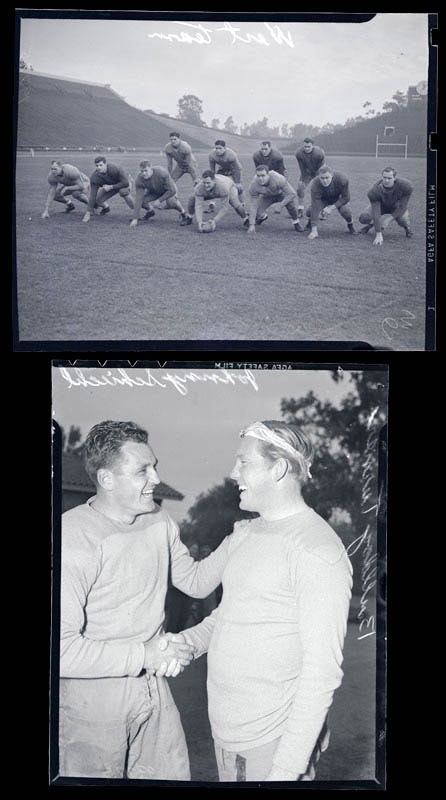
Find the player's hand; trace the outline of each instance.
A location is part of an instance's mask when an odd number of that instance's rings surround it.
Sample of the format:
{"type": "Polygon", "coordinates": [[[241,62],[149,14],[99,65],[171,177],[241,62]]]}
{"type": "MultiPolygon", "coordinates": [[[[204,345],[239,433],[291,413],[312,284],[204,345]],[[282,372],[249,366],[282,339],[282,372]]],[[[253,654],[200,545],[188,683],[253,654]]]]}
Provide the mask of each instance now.
{"type": "Polygon", "coordinates": [[[312,240],[316,238],[318,238],[318,233],[317,229],[313,229],[310,233],[307,238],[310,240],[312,240]]]}
{"type": "Polygon", "coordinates": [[[151,674],[157,674],[159,669],[164,675],[177,673],[189,664],[193,657],[193,646],[186,643],[184,636],[171,634],[169,639],[167,635],[162,636],[158,636],[149,641],[144,643],[145,654],[144,659],[144,666],[147,672],[151,674]]]}
{"type": "Polygon", "coordinates": [[[383,236],[381,232],[377,233],[373,242],[373,245],[382,245],[383,243],[383,236]]]}
{"type": "Polygon", "coordinates": [[[256,233],[255,225],[249,225],[247,233],[256,233]]]}
{"type": "Polygon", "coordinates": [[[112,190],[113,188],[113,186],[111,185],[105,185],[101,188],[103,188],[105,192],[108,192],[112,190]]]}
{"type": "Polygon", "coordinates": [[[49,213],[48,209],[45,209],[42,214],[41,216],[43,220],[44,219],[49,218],[49,213]]]}
{"type": "Polygon", "coordinates": [[[130,222],[130,227],[132,227],[133,228],[137,226],[138,222],[138,220],[136,219],[132,219],[130,222]]]}
{"type": "MultiPolygon", "coordinates": [[[[185,667],[182,664],[177,658],[174,658],[169,662],[164,661],[154,675],[158,677],[162,676],[169,677],[175,677],[183,671],[185,667]]],[[[186,639],[182,633],[164,633],[163,650],[167,649],[170,640],[172,643],[187,643],[186,639]]],[[[192,659],[193,661],[193,654],[192,659]]]]}
{"type": "Polygon", "coordinates": [[[89,211],[86,211],[82,219],[82,222],[87,223],[90,221],[91,215],[89,211]]]}
{"type": "Polygon", "coordinates": [[[202,222],[198,222],[197,224],[198,228],[198,230],[201,234],[203,231],[203,224],[202,222]]]}
{"type": "Polygon", "coordinates": [[[323,209],[322,213],[327,216],[331,214],[334,208],[334,205],[329,205],[331,206],[327,206],[323,209]]]}

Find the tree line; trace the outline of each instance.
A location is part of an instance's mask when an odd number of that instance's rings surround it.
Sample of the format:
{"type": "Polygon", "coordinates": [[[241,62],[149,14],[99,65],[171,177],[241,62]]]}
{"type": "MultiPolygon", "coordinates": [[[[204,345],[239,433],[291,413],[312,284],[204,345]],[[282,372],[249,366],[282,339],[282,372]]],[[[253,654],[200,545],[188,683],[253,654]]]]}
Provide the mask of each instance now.
{"type": "MultiPolygon", "coordinates": [[[[363,113],[354,117],[350,117],[343,123],[335,124],[328,122],[321,126],[304,123],[283,123],[279,125],[270,125],[267,117],[254,122],[237,124],[231,114],[224,121],[214,117],[210,123],[210,127],[225,133],[235,134],[258,139],[269,137],[280,138],[299,139],[305,136],[316,136],[323,133],[333,133],[344,128],[353,126],[358,123],[407,106],[407,93],[397,90],[389,101],[385,101],[380,112],[374,109],[371,102],[367,99],[362,105],[363,113]]],[[[200,127],[207,126],[203,118],[203,101],[197,96],[193,94],[185,94],[179,99],[177,104],[178,108],[177,119],[200,127]]],[[[163,116],[171,116],[163,112],[157,112],[152,109],[145,110],[163,116]]]]}

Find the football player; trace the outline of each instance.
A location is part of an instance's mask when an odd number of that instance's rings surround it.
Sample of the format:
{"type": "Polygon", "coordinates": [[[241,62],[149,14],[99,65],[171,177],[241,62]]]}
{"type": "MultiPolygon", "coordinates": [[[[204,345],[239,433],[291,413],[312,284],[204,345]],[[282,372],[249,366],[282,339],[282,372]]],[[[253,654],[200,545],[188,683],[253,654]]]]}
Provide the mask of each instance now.
{"type": "Polygon", "coordinates": [[[89,181],[88,177],[75,166],[68,164],[62,164],[62,162],[54,159],[51,163],[50,173],[48,175],[48,182],[50,186],[47,196],[42,218],[49,218],[49,206],[53,200],[66,205],[65,213],[69,213],[75,209],[75,205],[72,201],[71,196],[84,204],[88,204],[89,181]]]}
{"type": "Polygon", "coordinates": [[[227,146],[224,140],[219,139],[215,141],[214,148],[209,155],[209,168],[213,174],[227,176],[231,177],[237,188],[240,200],[240,202],[244,203],[243,187],[241,183],[241,164],[235,151],[227,146]]]}
{"type": "Polygon", "coordinates": [[[219,208],[215,216],[212,221],[214,231],[216,224],[226,215],[230,205],[245,222],[248,218],[244,205],[240,201],[239,194],[236,186],[231,177],[219,174],[215,174],[210,170],[205,170],[202,174],[202,178],[195,188],[194,195],[189,198],[188,205],[188,212],[185,220],[181,221],[182,226],[192,224],[193,215],[195,214],[199,232],[203,232],[207,229],[203,227],[203,214],[205,211],[205,201],[209,201],[215,208],[216,200],[219,204],[219,208]]]}
{"type": "Polygon", "coordinates": [[[155,212],[151,203],[156,201],[159,208],[170,209],[176,209],[180,214],[180,218],[184,220],[186,216],[184,209],[177,197],[177,188],[172,178],[164,167],[152,166],[149,161],[144,160],[139,163],[140,170],[135,182],[135,200],[133,214],[130,226],[135,228],[138,223],[141,207],[147,211],[142,219],[147,220],[155,216],[155,212]]]}
{"type": "Polygon", "coordinates": [[[370,205],[359,217],[359,222],[365,226],[360,229],[360,233],[367,233],[374,226],[375,232],[374,245],[383,245],[383,232],[394,219],[400,227],[404,228],[406,237],[410,239],[413,235],[410,224],[408,205],[413,189],[412,183],[405,179],[397,178],[396,170],[392,167],[386,167],[382,172],[382,178],[372,186],[368,193],[370,205]]]}
{"type": "Polygon", "coordinates": [[[318,237],[317,221],[322,211],[327,217],[335,208],[347,223],[348,231],[352,234],[358,233],[353,225],[351,208],[349,203],[350,199],[349,182],[347,177],[343,174],[335,171],[325,165],[319,169],[318,174],[313,180],[310,187],[311,195],[311,204],[306,213],[309,219],[306,227],[311,229],[308,239],[314,239],[318,237]]]}
{"type": "Polygon", "coordinates": [[[261,224],[269,217],[264,211],[273,204],[277,205],[273,211],[279,215],[283,207],[286,207],[295,230],[299,232],[302,228],[298,220],[298,214],[295,203],[296,193],[285,177],[272,170],[266,165],[260,164],[256,170],[256,174],[249,187],[250,204],[249,213],[249,219],[244,222],[245,227],[248,227],[248,233],[254,233],[256,224],[261,224]]]}
{"type": "Polygon", "coordinates": [[[299,217],[303,217],[305,192],[307,187],[316,176],[318,171],[325,161],[325,153],[323,149],[314,145],[313,139],[306,137],[303,141],[303,145],[297,150],[295,155],[300,169],[300,177],[297,187],[299,217]]]}
{"type": "Polygon", "coordinates": [[[271,142],[266,140],[261,143],[261,147],[252,155],[256,169],[261,164],[268,165],[269,169],[286,176],[286,170],[284,162],[284,158],[281,152],[271,146],[271,142]]]}
{"type": "Polygon", "coordinates": [[[130,193],[130,184],[129,179],[123,168],[111,163],[107,163],[106,156],[98,156],[94,159],[95,169],[90,178],[90,194],[88,206],[83,218],[83,222],[89,222],[91,215],[96,207],[101,207],[100,215],[104,215],[110,212],[110,207],[106,201],[118,193],[122,197],[129,208],[134,210],[134,201],[130,193]]]}
{"type": "Polygon", "coordinates": [[[167,159],[167,168],[169,173],[174,181],[179,180],[186,173],[190,173],[194,186],[197,181],[197,174],[196,169],[197,163],[190,146],[186,141],[181,140],[179,132],[173,132],[168,135],[170,140],[165,147],[165,152],[167,159]],[[174,167],[174,161],[176,162],[174,167]]]}

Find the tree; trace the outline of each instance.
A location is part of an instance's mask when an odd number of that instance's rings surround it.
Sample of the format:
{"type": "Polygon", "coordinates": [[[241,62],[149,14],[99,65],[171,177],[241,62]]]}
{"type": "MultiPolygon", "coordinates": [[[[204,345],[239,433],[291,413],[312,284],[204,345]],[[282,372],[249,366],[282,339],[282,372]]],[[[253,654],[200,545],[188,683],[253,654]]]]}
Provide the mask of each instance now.
{"type": "Polygon", "coordinates": [[[204,126],[205,124],[201,117],[203,113],[202,100],[195,95],[191,94],[188,94],[181,97],[178,102],[178,108],[179,112],[177,118],[195,125],[204,126]]]}
{"type": "Polygon", "coordinates": [[[286,138],[289,137],[289,127],[288,123],[283,123],[281,127],[281,136],[286,138]]]}
{"type": "Polygon", "coordinates": [[[19,62],[19,67],[21,70],[34,71],[32,66],[28,64],[22,59],[20,59],[19,62]]]}
{"type": "Polygon", "coordinates": [[[237,128],[236,124],[235,124],[232,116],[229,116],[226,120],[223,125],[223,130],[224,130],[230,133],[237,133],[237,128]]]}
{"type": "Polygon", "coordinates": [[[400,91],[396,91],[392,96],[392,100],[396,103],[398,108],[402,108],[407,106],[407,93],[402,92],[400,91]]]}
{"type": "Polygon", "coordinates": [[[218,546],[225,536],[231,533],[235,520],[250,518],[258,515],[239,509],[239,492],[235,482],[227,477],[223,483],[214,487],[207,492],[200,494],[193,506],[189,509],[188,518],[180,524],[181,538],[188,547],[191,543],[208,544],[213,550],[218,546]]]}
{"type": "Polygon", "coordinates": [[[215,118],[211,120],[211,126],[212,128],[219,129],[220,121],[218,118],[215,118]]]}

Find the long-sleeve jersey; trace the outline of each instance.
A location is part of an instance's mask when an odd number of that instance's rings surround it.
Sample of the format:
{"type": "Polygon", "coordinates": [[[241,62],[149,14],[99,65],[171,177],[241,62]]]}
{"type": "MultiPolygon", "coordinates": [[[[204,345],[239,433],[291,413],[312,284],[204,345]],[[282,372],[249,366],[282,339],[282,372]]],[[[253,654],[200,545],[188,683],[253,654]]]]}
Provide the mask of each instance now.
{"type": "Polygon", "coordinates": [[[272,170],[269,173],[269,180],[268,184],[263,186],[257,176],[253,179],[249,187],[249,194],[251,198],[255,199],[263,195],[276,197],[280,197],[281,201],[286,199],[289,202],[296,197],[296,192],[284,176],[272,170]]]}
{"type": "Polygon", "coordinates": [[[144,198],[147,194],[152,199],[156,199],[163,201],[168,199],[176,194],[177,188],[175,183],[169,173],[168,170],[162,167],[154,166],[151,178],[145,178],[139,173],[135,181],[135,205],[132,217],[134,219],[138,219],[144,198]]]}
{"type": "Polygon", "coordinates": [[[129,180],[127,175],[122,167],[111,163],[107,163],[107,169],[105,173],[99,173],[95,170],[90,177],[90,186],[91,186],[89,202],[89,210],[93,209],[95,205],[98,189],[106,185],[112,185],[117,190],[129,187],[129,180]]]}
{"type": "Polygon", "coordinates": [[[204,200],[208,200],[217,199],[221,200],[221,207],[215,218],[221,219],[228,209],[231,189],[235,187],[234,181],[228,176],[217,174],[214,177],[214,186],[209,190],[205,189],[202,179],[197,185],[194,192],[195,196],[195,211],[198,224],[203,221],[204,200]]]}
{"type": "Polygon", "coordinates": [[[301,180],[305,181],[315,177],[319,168],[325,163],[325,153],[323,149],[315,145],[310,153],[305,152],[303,146],[298,149],[295,155],[299,165],[301,174],[301,180]]]}
{"type": "Polygon", "coordinates": [[[335,171],[332,176],[332,181],[328,186],[324,186],[318,177],[314,178],[310,186],[311,196],[311,223],[316,224],[320,212],[326,205],[335,205],[338,209],[350,201],[349,180],[344,174],[335,171]]]}
{"type": "Polygon", "coordinates": [[[68,164],[63,164],[61,168],[61,174],[56,176],[51,170],[48,176],[48,182],[53,188],[59,184],[63,184],[65,186],[73,186],[77,185],[81,188],[84,188],[89,182],[89,178],[77,168],[75,166],[68,164]]]}
{"type": "Polygon", "coordinates": [[[230,148],[226,148],[225,152],[221,155],[219,155],[213,150],[209,155],[209,161],[210,169],[213,173],[232,177],[235,183],[241,183],[241,165],[238,159],[236,152],[230,148]]]}
{"type": "Polygon", "coordinates": [[[165,147],[165,153],[167,157],[169,171],[171,170],[172,164],[172,159],[174,159],[182,169],[186,169],[196,162],[189,144],[185,140],[180,140],[178,147],[174,147],[170,141],[165,147]]]}
{"type": "Polygon", "coordinates": [[[260,149],[253,154],[253,160],[256,167],[263,164],[269,167],[269,169],[283,175],[287,174],[282,153],[279,150],[272,148],[270,153],[268,155],[264,155],[260,149]]]}
{"type": "Polygon", "coordinates": [[[227,559],[227,546],[225,542],[205,560],[195,563],[180,539],[177,526],[163,509],[138,516],[132,525],[113,521],[92,507],[92,499],[85,504],[67,511],[62,518],[61,625],[61,659],[60,674],[62,678],[97,678],[138,676],[144,664],[144,643],[163,631],[164,607],[169,575],[174,586],[193,597],[206,597],[220,584],[222,570],[227,559]]]}
{"type": "Polygon", "coordinates": [[[411,195],[413,191],[413,186],[411,182],[405,179],[396,178],[394,184],[391,188],[385,188],[381,180],[372,186],[368,193],[368,197],[371,203],[372,213],[374,219],[375,231],[380,233],[381,229],[380,215],[387,214],[397,211],[400,215],[406,210],[411,195]]]}
{"type": "Polygon", "coordinates": [[[297,775],[305,773],[312,752],[323,726],[336,689],[342,681],[343,644],[346,631],[352,582],[351,565],[341,541],[328,524],[312,509],[308,509],[282,520],[269,521],[259,518],[238,523],[229,539],[227,562],[223,572],[223,596],[220,606],[200,624],[186,631],[187,639],[195,646],[197,656],[208,650],[208,684],[209,716],[214,738],[225,749],[232,751],[250,749],[280,738],[272,764],[297,775]]]}

